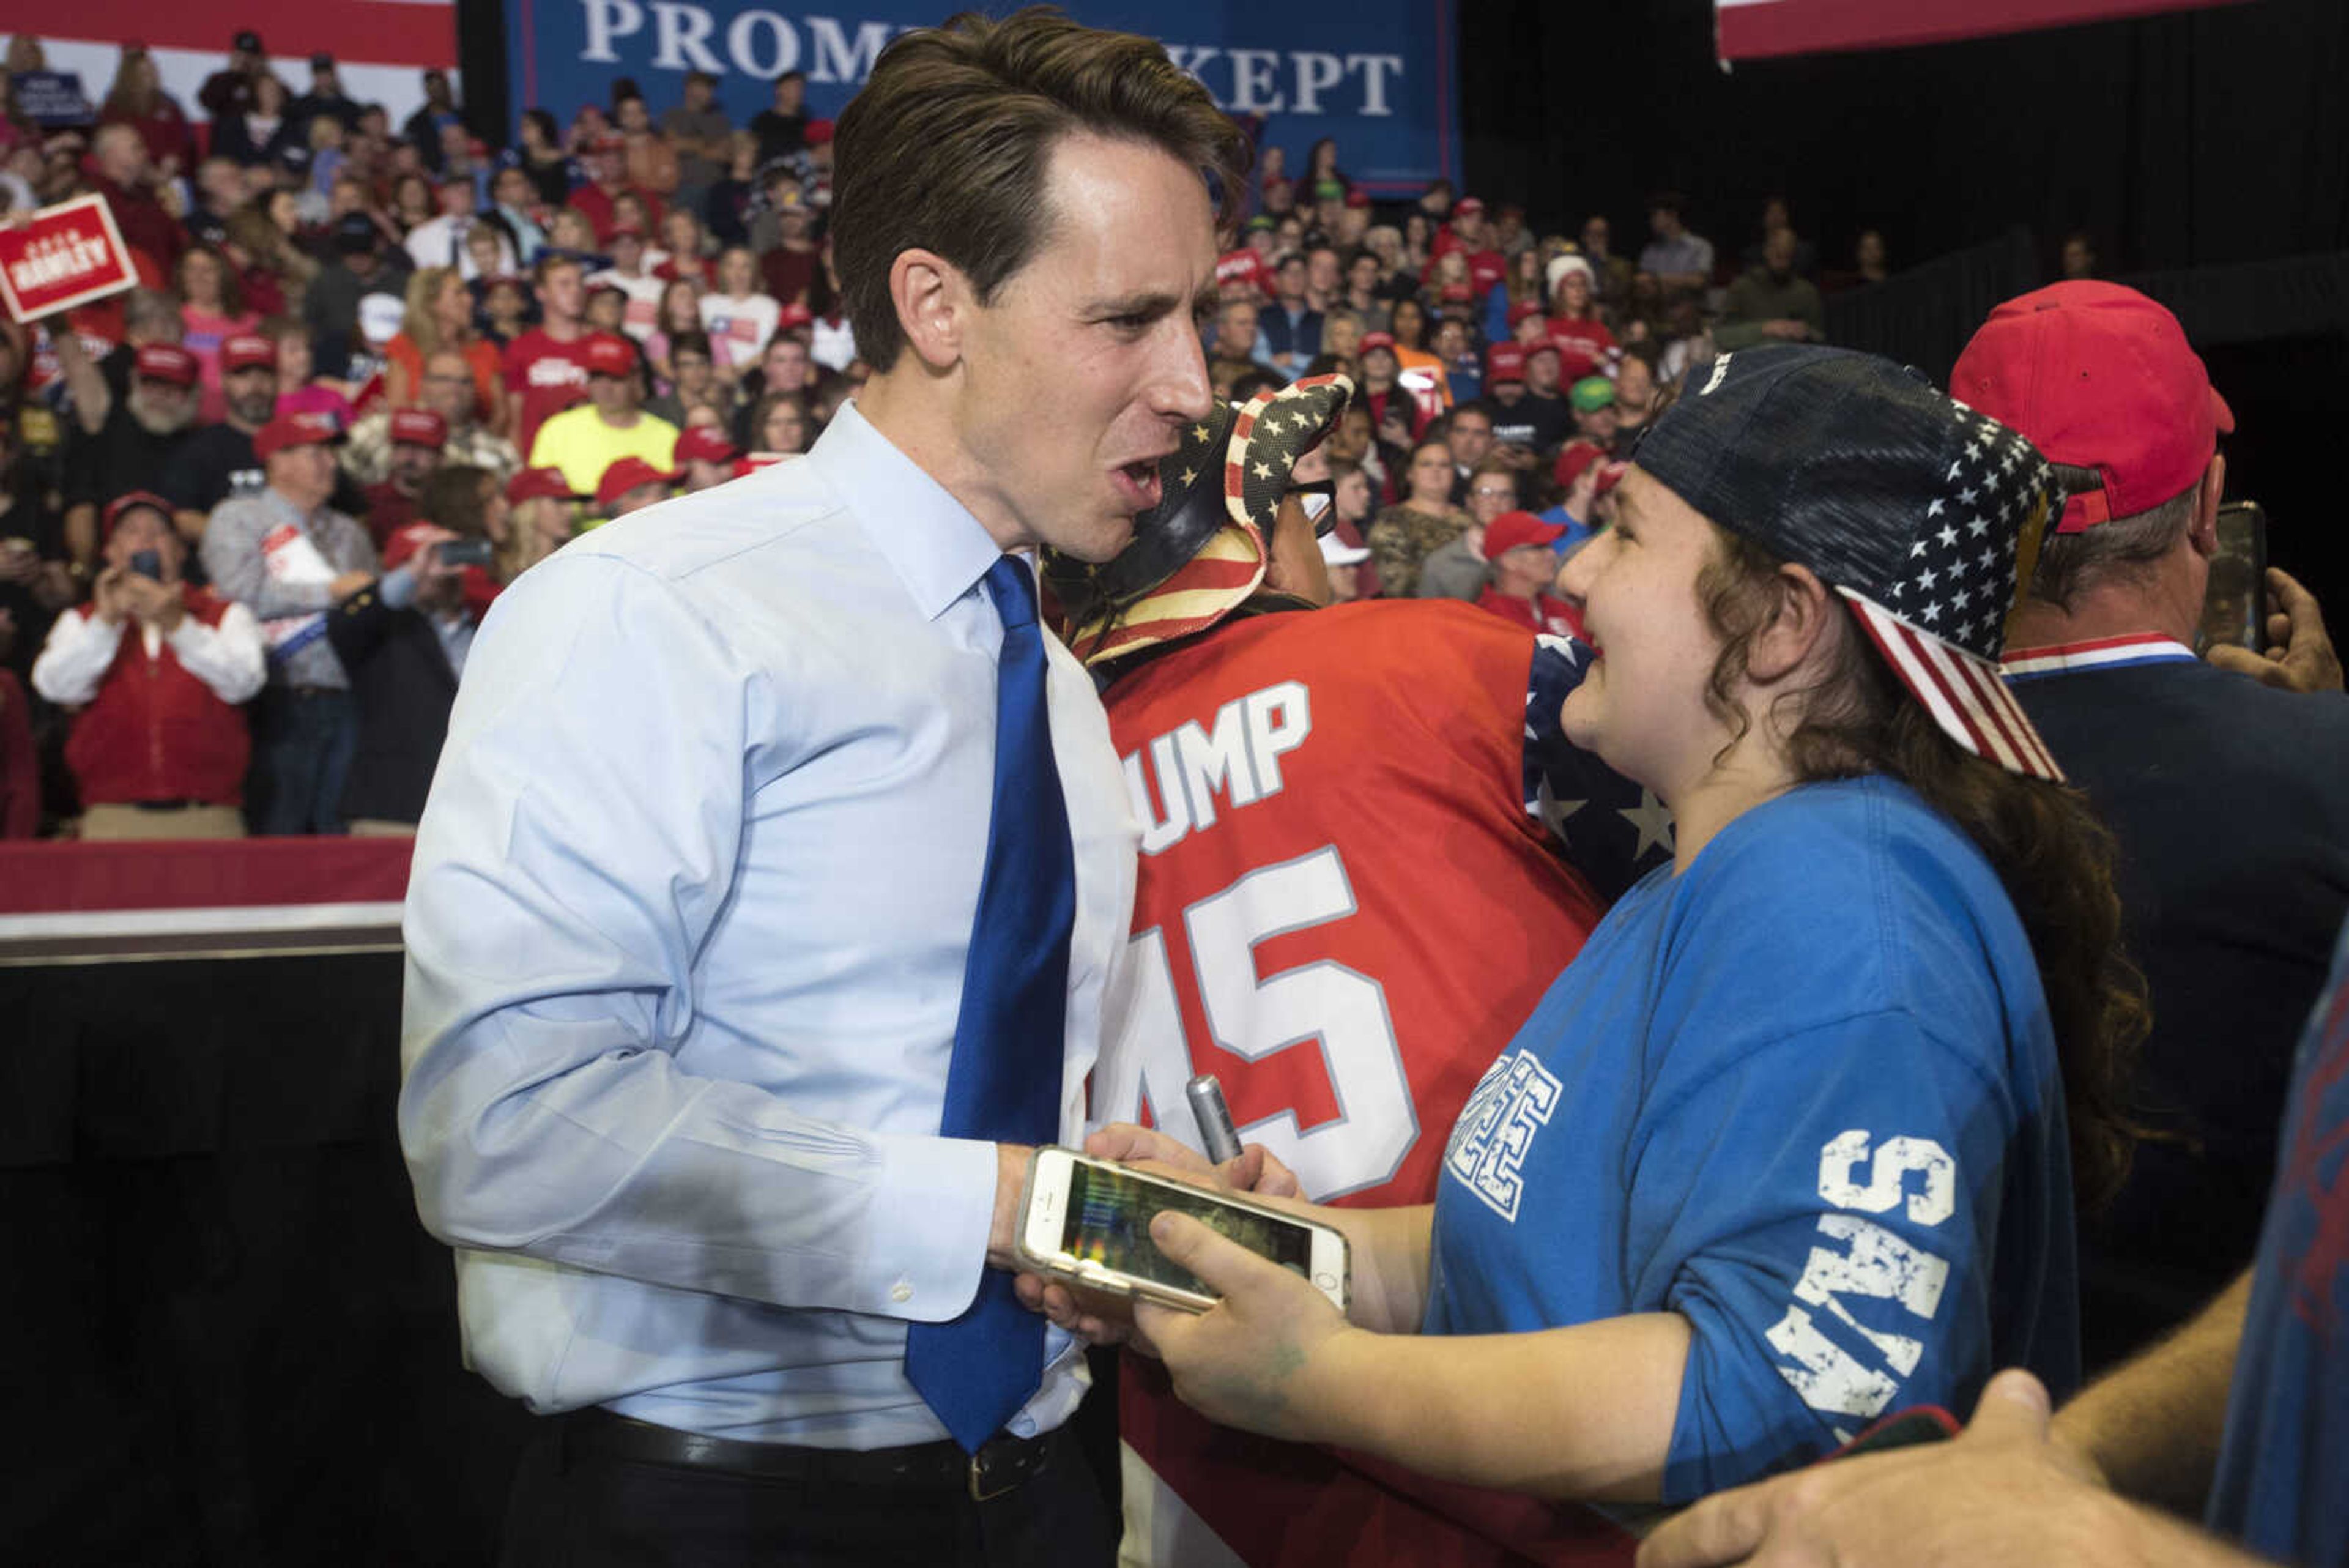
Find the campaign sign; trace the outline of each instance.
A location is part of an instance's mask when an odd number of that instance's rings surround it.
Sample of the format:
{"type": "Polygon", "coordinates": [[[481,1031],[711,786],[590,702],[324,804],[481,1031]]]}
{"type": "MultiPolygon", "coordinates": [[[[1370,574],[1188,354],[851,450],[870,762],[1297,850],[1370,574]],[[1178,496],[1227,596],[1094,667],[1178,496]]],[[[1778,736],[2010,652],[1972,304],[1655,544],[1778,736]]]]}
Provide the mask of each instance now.
{"type": "MultiPolygon", "coordinates": [[[[1259,144],[1284,147],[1292,176],[1302,170],[1308,147],[1324,137],[1335,139],[1341,171],[1376,193],[1414,194],[1434,177],[1459,178],[1454,0],[1295,0],[1279,7],[1247,0],[1071,0],[1066,8],[1078,22],[1150,36],[1230,114],[1264,121],[1259,144]]],[[[805,74],[807,113],[834,117],[866,78],[880,50],[901,31],[938,23],[963,6],[939,0],[844,0],[829,15],[743,0],[521,0],[509,13],[512,103],[517,110],[543,107],[566,125],[583,103],[608,104],[611,83],[623,77],[637,82],[656,117],[681,99],[685,74],[699,69],[715,77],[721,106],[738,126],[771,105],[772,80],[789,71],[805,74]]]]}
{"type": "Polygon", "coordinates": [[[20,111],[45,129],[86,126],[95,119],[95,111],[85,94],[78,74],[50,71],[13,73],[10,79],[12,103],[20,111]]]}
{"type": "Polygon", "coordinates": [[[39,211],[23,226],[0,228],[0,292],[14,320],[26,323],[134,287],[140,280],[105,200],[93,194],[39,211]]]}

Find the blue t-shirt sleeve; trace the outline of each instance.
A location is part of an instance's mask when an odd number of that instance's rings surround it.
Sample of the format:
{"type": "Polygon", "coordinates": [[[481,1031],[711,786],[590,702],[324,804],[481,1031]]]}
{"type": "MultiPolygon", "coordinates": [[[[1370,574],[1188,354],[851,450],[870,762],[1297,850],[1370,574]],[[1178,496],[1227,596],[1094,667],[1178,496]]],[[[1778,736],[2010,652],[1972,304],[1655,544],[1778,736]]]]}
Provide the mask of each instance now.
{"type": "Polygon", "coordinates": [[[2007,1096],[1903,1010],[1865,1011],[1762,1043],[1716,1004],[1681,1019],[1676,1069],[1700,1055],[1713,1070],[1661,1082],[1633,1149],[1628,1261],[1633,1299],[1682,1313],[1692,1334],[1663,1489],[1666,1502],[1682,1502],[1829,1451],[1887,1412],[1923,1402],[1966,1409],[1991,1369],[1989,1276],[2013,1114],[2007,1096]]]}
{"type": "Polygon", "coordinates": [[[1564,858],[1581,873],[1600,898],[1612,902],[1646,874],[1671,858],[1673,843],[1668,811],[1651,794],[1565,736],[1560,720],[1563,704],[1587,674],[1590,650],[1574,639],[1547,634],[1538,637],[1528,676],[1524,754],[1524,788],[1526,812],[1545,822],[1557,841],[1564,858]]]}

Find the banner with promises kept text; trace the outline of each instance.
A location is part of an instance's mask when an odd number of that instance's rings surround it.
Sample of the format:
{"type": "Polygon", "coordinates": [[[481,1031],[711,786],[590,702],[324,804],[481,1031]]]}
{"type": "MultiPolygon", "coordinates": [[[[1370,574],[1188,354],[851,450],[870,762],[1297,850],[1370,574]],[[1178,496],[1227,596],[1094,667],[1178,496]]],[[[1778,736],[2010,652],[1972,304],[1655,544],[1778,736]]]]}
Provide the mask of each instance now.
{"type": "Polygon", "coordinates": [[[2230,3],[2236,0],[1717,0],[1718,52],[1725,61],[1806,53],[1937,43],[1969,37],[2108,20],[2230,3]]]}
{"type": "MultiPolygon", "coordinates": [[[[1287,148],[1292,174],[1314,140],[1334,137],[1342,171],[1377,193],[1412,194],[1437,175],[1459,178],[1453,0],[1298,0],[1281,6],[1223,0],[1074,0],[1064,8],[1084,24],[1142,33],[1163,42],[1175,63],[1201,81],[1226,111],[1266,119],[1265,142],[1287,148]]],[[[792,69],[806,73],[810,114],[834,117],[865,78],[879,50],[901,30],[936,24],[965,6],[936,0],[927,7],[904,0],[847,0],[848,8],[821,13],[747,0],[516,0],[507,14],[513,108],[544,108],[565,126],[585,102],[607,103],[613,79],[634,78],[656,117],[681,99],[684,75],[698,68],[717,77],[721,104],[737,126],[770,105],[772,79],[792,69]]]]}
{"type": "Polygon", "coordinates": [[[0,294],[15,321],[29,323],[54,313],[125,291],[138,285],[138,275],[104,200],[94,194],[41,210],[22,226],[0,228],[0,294]]]}

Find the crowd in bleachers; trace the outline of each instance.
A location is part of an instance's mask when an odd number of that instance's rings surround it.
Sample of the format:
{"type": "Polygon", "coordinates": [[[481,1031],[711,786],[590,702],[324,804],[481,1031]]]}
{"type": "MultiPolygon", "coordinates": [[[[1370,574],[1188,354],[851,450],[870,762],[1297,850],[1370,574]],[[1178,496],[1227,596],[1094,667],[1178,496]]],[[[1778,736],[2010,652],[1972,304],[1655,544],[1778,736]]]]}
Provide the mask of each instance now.
{"type": "MultiPolygon", "coordinates": [[[[768,108],[737,126],[699,74],[657,108],[626,80],[567,120],[531,108],[511,148],[485,144],[437,70],[403,121],[344,92],[331,57],[275,62],[244,32],[192,107],[173,101],[144,47],[129,43],[89,126],[40,125],[0,98],[0,196],[11,219],[88,193],[104,198],[141,275],[141,288],[0,334],[0,831],[168,836],[200,832],[329,832],[412,825],[472,624],[500,586],[576,531],[808,447],[864,379],[828,241],[833,128],[807,111],[802,76],[781,76],[768,108]],[[386,643],[348,631],[385,616],[440,653],[441,691],[424,701],[367,672],[386,643]],[[259,659],[264,680],[214,680],[212,640],[259,659]],[[193,770],[156,736],[207,735],[212,762],[193,770]],[[109,682],[169,670],[141,701],[100,700],[109,682]],[[416,783],[389,795],[363,774],[387,766],[416,783]],[[424,766],[383,761],[420,746],[424,766]]],[[[1598,214],[1569,234],[1537,234],[1520,208],[1459,195],[1447,182],[1391,197],[1354,184],[1328,139],[1295,163],[1268,144],[1217,275],[1223,303],[1202,341],[1219,397],[1340,369],[1365,391],[1330,447],[1341,521],[1326,545],[1344,594],[1459,596],[1534,625],[1571,624],[1533,566],[1587,540],[1661,389],[1738,343],[1822,336],[1816,252],[1774,199],[1740,265],[1691,228],[1680,196],[1658,194],[1637,248],[1598,214]],[[1522,510],[1540,524],[1490,539],[1485,523],[1522,510]]],[[[1882,243],[1868,235],[1848,280],[1882,276],[1882,243]]],[[[12,72],[41,68],[40,43],[26,35],[9,47],[12,72]]]]}

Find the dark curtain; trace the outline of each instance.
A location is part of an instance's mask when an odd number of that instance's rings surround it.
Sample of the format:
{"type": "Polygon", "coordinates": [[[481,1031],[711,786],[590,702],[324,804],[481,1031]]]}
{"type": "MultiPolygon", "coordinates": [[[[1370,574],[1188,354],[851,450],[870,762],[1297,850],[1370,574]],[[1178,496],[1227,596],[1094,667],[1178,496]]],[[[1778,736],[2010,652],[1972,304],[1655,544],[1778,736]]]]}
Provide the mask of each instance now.
{"type": "Polygon", "coordinates": [[[1882,230],[1896,269],[1992,240],[2018,225],[2039,236],[2049,268],[2063,234],[2085,229],[2112,275],[2349,250],[2349,8],[2336,0],[2280,0],[1930,47],[1743,63],[1724,73],[1714,59],[1712,0],[1649,0],[1619,5],[1550,0],[1464,0],[1460,7],[1462,116],[1469,184],[1489,199],[1523,202],[1544,231],[1602,212],[1613,221],[1618,248],[1635,253],[1645,237],[1644,195],[1663,186],[1689,196],[1691,225],[1733,256],[1757,235],[1760,202],[1774,191],[1790,198],[1798,232],[1818,243],[1824,266],[1845,268],[1862,229],[1882,230]]]}
{"type": "Polygon", "coordinates": [[[1658,188],[1682,192],[1689,222],[1731,265],[1757,233],[1764,198],[1786,195],[1799,233],[1818,244],[1823,274],[1848,269],[1858,233],[1881,230],[1897,275],[1881,288],[1828,296],[1830,337],[1946,374],[1992,305],[2054,279],[2063,236],[2082,230],[2093,239],[2103,275],[2131,282],[2176,310],[2240,421],[2228,450],[2230,496],[2260,499],[2271,514],[2270,557],[2319,594],[2335,632],[2349,637],[2349,542],[2336,524],[2338,480],[2331,462],[2349,398],[2349,6],[2337,0],[2280,0],[1939,46],[1746,63],[1724,73],[1714,58],[1712,0],[1462,0],[1460,66],[1467,185],[1488,201],[1523,202],[1537,233],[1571,232],[1594,212],[1609,217],[1618,251],[1635,255],[1647,238],[1644,197],[1658,188]]]}

